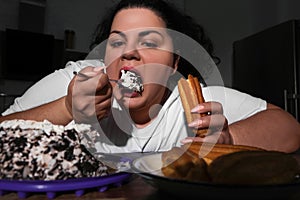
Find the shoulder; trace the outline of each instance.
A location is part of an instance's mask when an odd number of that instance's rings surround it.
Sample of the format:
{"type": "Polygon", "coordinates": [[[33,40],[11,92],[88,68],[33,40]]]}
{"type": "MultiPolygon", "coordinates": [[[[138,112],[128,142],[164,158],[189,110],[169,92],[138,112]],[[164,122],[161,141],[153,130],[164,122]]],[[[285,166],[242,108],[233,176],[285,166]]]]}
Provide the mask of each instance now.
{"type": "Polygon", "coordinates": [[[223,86],[208,86],[202,88],[204,97],[208,100],[221,99],[225,100],[228,99],[235,100],[233,99],[240,100],[249,100],[264,101],[263,99],[253,96],[247,93],[242,92],[238,90],[223,86]]]}
{"type": "Polygon", "coordinates": [[[94,60],[79,60],[75,62],[76,61],[70,61],[66,63],[65,68],[66,69],[68,69],[77,70],[77,71],[82,69],[88,66],[96,67],[99,66],[104,66],[104,63],[100,60],[92,59],[94,60]]]}
{"type": "Polygon", "coordinates": [[[206,101],[216,101],[222,104],[225,116],[228,118],[229,123],[246,118],[261,111],[266,110],[267,106],[267,102],[265,100],[251,95],[231,88],[220,86],[209,86],[203,88],[203,95],[206,101]]]}

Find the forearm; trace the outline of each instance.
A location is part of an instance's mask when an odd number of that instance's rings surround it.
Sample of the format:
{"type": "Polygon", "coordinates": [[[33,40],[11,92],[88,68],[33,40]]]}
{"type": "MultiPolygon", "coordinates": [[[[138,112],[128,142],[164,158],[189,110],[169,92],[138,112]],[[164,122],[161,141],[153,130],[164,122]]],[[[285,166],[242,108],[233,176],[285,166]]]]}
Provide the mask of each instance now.
{"type": "Polygon", "coordinates": [[[237,122],[229,126],[230,132],[233,139],[234,144],[248,145],[253,146],[260,147],[267,150],[275,150],[287,152],[292,152],[298,149],[300,145],[300,126],[298,122],[288,113],[284,111],[277,107],[271,105],[267,110],[254,115],[248,119],[237,122]]]}
{"type": "Polygon", "coordinates": [[[40,121],[47,120],[55,124],[65,125],[69,123],[72,119],[72,115],[70,114],[66,108],[65,103],[65,97],[60,98],[54,101],[34,108],[28,110],[15,113],[0,117],[0,122],[7,120],[18,119],[31,120],[40,121]]]}

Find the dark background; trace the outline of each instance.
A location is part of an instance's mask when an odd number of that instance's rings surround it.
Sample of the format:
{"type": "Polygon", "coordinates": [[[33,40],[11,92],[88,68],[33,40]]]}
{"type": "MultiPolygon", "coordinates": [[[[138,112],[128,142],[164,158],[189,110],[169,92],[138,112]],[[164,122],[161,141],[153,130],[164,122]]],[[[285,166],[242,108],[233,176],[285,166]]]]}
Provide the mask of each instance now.
{"type": "MultiPolygon", "coordinates": [[[[41,75],[46,74],[50,71],[63,67],[66,60],[75,60],[85,55],[89,51],[88,47],[91,39],[91,35],[102,16],[112,3],[118,0],[88,0],[84,1],[80,0],[0,0],[0,52],[2,56],[0,58],[1,63],[6,60],[6,64],[12,58],[3,57],[3,34],[7,29],[31,31],[49,36],[54,38],[54,52],[52,52],[52,61],[43,62],[38,60],[34,49],[28,49],[29,52],[26,58],[16,58],[22,60],[25,64],[26,59],[30,61],[38,61],[36,67],[41,75]],[[70,30],[74,31],[73,44],[66,49],[65,30],[70,30]]],[[[194,18],[205,27],[207,32],[214,42],[217,54],[222,60],[219,69],[226,86],[232,86],[233,79],[232,74],[233,66],[233,43],[248,36],[273,26],[291,19],[300,19],[300,1],[296,0],[199,0],[175,0],[174,2],[183,10],[194,18]]],[[[40,77],[32,77],[32,80],[22,80],[12,77],[0,79],[0,93],[15,95],[20,95],[40,77]]],[[[0,73],[3,73],[3,66],[0,66],[0,73]]],[[[23,68],[29,68],[29,66],[24,65],[23,68]]]]}

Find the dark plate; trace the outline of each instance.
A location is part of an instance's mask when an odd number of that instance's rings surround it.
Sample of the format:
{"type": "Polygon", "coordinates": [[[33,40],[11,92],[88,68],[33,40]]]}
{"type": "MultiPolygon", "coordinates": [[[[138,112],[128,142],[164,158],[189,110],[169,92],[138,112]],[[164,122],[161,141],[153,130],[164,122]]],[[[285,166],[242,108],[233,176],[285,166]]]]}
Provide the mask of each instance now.
{"type": "Polygon", "coordinates": [[[132,163],[132,170],[140,175],[146,182],[162,191],[172,195],[175,199],[177,197],[180,199],[184,198],[187,199],[223,199],[249,199],[253,200],[268,199],[282,199],[286,200],[291,199],[293,200],[300,199],[300,183],[273,185],[258,186],[234,185],[214,184],[207,182],[193,182],[175,179],[168,178],[164,176],[160,170],[162,166],[161,157],[161,152],[156,154],[148,155],[135,159],[132,163]]]}

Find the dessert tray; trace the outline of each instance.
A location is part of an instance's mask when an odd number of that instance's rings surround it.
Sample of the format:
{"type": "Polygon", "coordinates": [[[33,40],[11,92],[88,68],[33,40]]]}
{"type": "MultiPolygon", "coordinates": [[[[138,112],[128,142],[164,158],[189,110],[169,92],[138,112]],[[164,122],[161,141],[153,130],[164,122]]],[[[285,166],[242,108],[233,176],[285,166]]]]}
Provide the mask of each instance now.
{"type": "Polygon", "coordinates": [[[29,195],[33,193],[45,193],[50,200],[56,197],[57,193],[69,191],[73,191],[77,197],[83,195],[86,189],[96,188],[100,192],[106,191],[110,186],[119,186],[123,184],[130,176],[130,174],[125,172],[116,173],[111,175],[98,177],[61,180],[50,181],[18,180],[0,180],[0,196],[4,195],[9,192],[17,192],[19,198],[25,198],[29,195]]]}
{"type": "Polygon", "coordinates": [[[123,158],[115,156],[111,160],[109,156],[104,157],[109,165],[115,164],[118,158],[117,164],[121,166],[117,172],[109,175],[105,175],[97,177],[81,178],[62,180],[51,180],[47,181],[39,180],[0,180],[0,197],[8,193],[13,192],[17,192],[19,198],[23,199],[34,193],[45,193],[48,199],[52,199],[56,197],[59,193],[66,192],[73,192],[78,197],[83,195],[87,189],[95,189],[96,191],[103,192],[112,187],[118,187],[124,184],[129,181],[132,174],[129,171],[128,165],[129,167],[131,160],[127,158],[123,158]],[[109,158],[110,160],[106,159],[109,158]]]}
{"type": "Polygon", "coordinates": [[[161,157],[161,153],[157,153],[148,155],[135,159],[132,163],[131,170],[141,176],[147,183],[165,192],[176,197],[181,197],[185,199],[244,199],[242,200],[249,199],[253,200],[256,199],[262,200],[269,199],[300,199],[300,182],[287,184],[273,185],[233,185],[215,184],[208,182],[194,182],[176,179],[169,178],[164,176],[161,171],[162,164],[161,157]]]}

